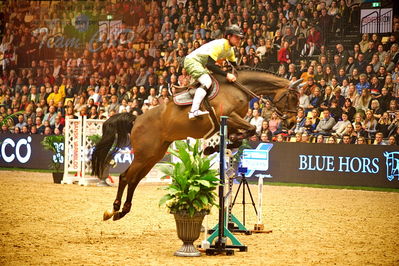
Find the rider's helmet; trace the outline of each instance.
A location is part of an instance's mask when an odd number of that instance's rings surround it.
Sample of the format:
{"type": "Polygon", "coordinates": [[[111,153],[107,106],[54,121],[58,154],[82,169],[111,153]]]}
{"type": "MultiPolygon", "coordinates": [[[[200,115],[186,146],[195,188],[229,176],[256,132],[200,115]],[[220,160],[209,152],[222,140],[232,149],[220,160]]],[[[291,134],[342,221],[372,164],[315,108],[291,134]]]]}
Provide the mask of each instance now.
{"type": "Polygon", "coordinates": [[[231,25],[232,26],[226,28],[225,33],[226,36],[231,35],[235,35],[242,38],[244,37],[244,34],[242,30],[238,25],[235,24],[231,25]]]}

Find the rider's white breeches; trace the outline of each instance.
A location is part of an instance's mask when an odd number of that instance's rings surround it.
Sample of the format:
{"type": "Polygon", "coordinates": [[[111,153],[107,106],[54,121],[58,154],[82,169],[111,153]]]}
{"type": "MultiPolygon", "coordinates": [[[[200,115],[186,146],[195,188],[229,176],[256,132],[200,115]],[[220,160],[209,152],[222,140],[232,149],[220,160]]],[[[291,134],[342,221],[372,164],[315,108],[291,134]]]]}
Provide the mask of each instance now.
{"type": "Polygon", "coordinates": [[[201,75],[198,79],[198,80],[201,84],[202,85],[206,87],[206,89],[209,89],[210,88],[212,84],[212,80],[209,74],[205,74],[201,75]]]}

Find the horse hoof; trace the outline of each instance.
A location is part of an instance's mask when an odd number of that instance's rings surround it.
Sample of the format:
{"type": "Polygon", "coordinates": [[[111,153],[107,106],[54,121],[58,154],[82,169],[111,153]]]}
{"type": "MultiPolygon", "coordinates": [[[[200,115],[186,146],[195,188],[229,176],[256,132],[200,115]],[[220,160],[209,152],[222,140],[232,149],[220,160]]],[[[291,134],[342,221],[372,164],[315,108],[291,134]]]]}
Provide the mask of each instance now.
{"type": "Polygon", "coordinates": [[[122,217],[120,212],[116,212],[113,217],[113,221],[116,221],[122,218],[122,217]]]}
{"type": "Polygon", "coordinates": [[[112,211],[108,210],[104,212],[103,217],[103,221],[109,220],[110,218],[114,216],[114,211],[112,211]]]}

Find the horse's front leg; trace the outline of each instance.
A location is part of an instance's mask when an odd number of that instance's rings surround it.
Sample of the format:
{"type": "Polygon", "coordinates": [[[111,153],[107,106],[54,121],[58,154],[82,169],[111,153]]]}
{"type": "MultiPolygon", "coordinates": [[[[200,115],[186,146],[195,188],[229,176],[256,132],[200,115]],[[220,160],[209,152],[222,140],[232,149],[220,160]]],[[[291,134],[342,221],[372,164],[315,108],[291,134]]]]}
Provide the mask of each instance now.
{"type": "Polygon", "coordinates": [[[235,112],[232,112],[229,117],[228,122],[228,126],[235,129],[239,132],[241,130],[245,131],[242,133],[237,134],[237,140],[245,138],[247,138],[256,134],[256,127],[245,120],[235,112]]]}

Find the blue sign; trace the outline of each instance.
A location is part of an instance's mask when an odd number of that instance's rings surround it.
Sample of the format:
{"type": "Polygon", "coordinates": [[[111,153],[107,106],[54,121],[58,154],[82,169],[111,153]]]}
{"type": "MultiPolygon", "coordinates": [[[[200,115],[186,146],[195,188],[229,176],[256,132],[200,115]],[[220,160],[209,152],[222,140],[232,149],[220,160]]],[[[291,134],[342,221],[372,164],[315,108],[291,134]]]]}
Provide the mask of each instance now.
{"type": "MultiPolygon", "coordinates": [[[[267,171],[269,168],[269,152],[272,148],[274,144],[268,143],[260,143],[257,147],[256,149],[245,149],[243,150],[242,161],[242,166],[248,168],[247,172],[246,172],[245,176],[249,177],[253,175],[255,171],[267,171]]],[[[266,177],[271,178],[271,176],[270,175],[266,175],[262,177],[266,177]]]]}

